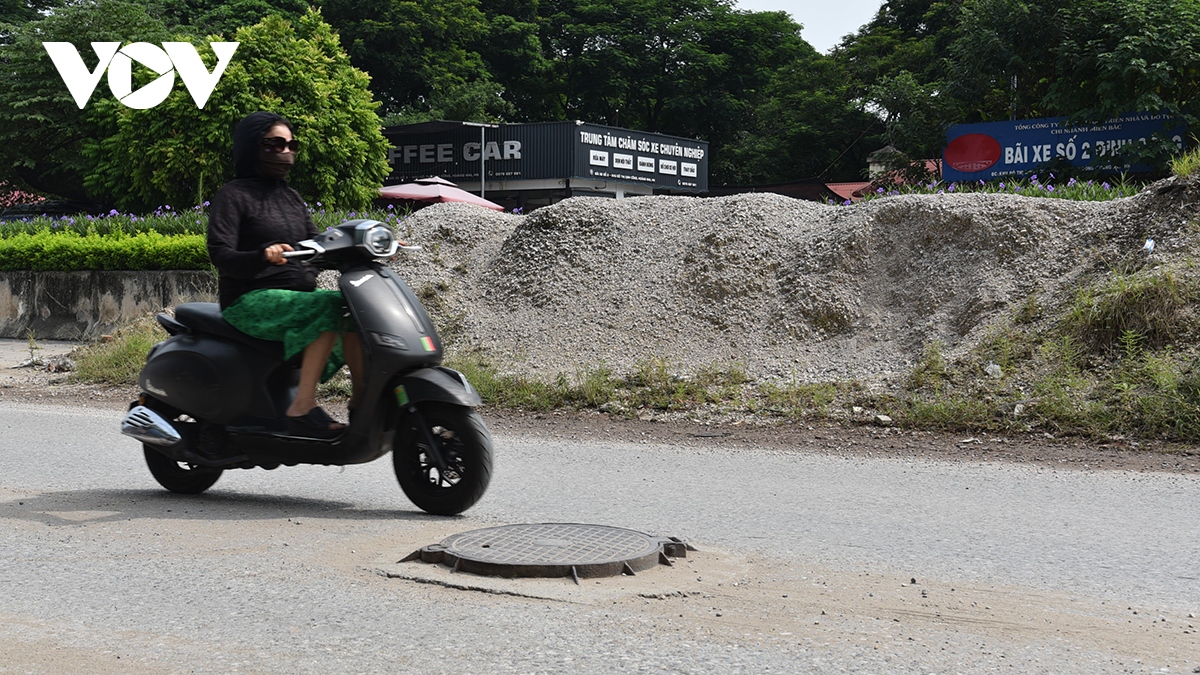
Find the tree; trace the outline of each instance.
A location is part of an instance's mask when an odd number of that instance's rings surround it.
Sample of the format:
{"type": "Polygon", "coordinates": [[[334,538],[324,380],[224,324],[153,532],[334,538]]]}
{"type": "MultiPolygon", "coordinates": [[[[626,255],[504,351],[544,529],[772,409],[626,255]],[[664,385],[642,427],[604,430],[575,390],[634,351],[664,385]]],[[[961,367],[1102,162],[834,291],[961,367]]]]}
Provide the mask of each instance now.
{"type": "Polygon", "coordinates": [[[43,11],[62,3],[58,0],[0,0],[0,24],[8,23],[19,24],[37,19],[43,11]]]}
{"type": "MultiPolygon", "coordinates": [[[[101,137],[84,143],[84,155],[94,164],[86,183],[93,194],[106,195],[125,208],[144,209],[166,204],[180,208],[202,203],[232,174],[230,155],[233,128],[241,117],[256,110],[272,110],[294,122],[301,147],[290,183],[310,202],[332,207],[359,207],[374,198],[388,170],[386,159],[387,144],[381,133],[366,74],[352,67],[335,34],[317,11],[309,11],[294,24],[274,15],[252,26],[239,29],[233,38],[241,45],[205,108],[197,109],[189,93],[179,86],[162,104],[146,111],[122,107],[110,98],[99,102],[88,113],[102,129],[101,137]]],[[[209,52],[207,64],[210,69],[216,60],[209,52]]]]}
{"type": "MultiPolygon", "coordinates": [[[[87,44],[92,41],[139,41],[158,42],[171,39],[171,33],[141,5],[119,0],[99,0],[92,2],[65,5],[44,18],[12,27],[10,44],[0,44],[0,66],[5,74],[0,79],[0,180],[16,187],[77,200],[87,200],[84,179],[92,164],[79,152],[84,141],[100,134],[96,121],[77,106],[41,43],[53,41],[77,42],[86,65],[93,69],[95,57],[87,44]]],[[[112,97],[102,82],[93,95],[92,103],[112,97]]]]}
{"type": "Polygon", "coordinates": [[[383,126],[403,125],[438,120],[451,120],[492,123],[511,119],[515,111],[514,107],[504,96],[503,87],[487,78],[468,82],[452,77],[444,77],[435,82],[433,90],[428,97],[420,97],[413,103],[402,105],[397,112],[384,118],[383,126]]]}
{"type": "MultiPolygon", "coordinates": [[[[1193,130],[1200,122],[1200,38],[1200,0],[1127,0],[1122,2],[1078,0],[1060,12],[1062,38],[1056,60],[1059,77],[1048,86],[1044,99],[1046,107],[1084,122],[1099,122],[1123,113],[1138,112],[1164,113],[1189,125],[1193,130]]],[[[1121,147],[1126,160],[1163,166],[1179,150],[1164,131],[1149,139],[1146,145],[1134,144],[1121,147]]]]}
{"type": "Polygon", "coordinates": [[[327,0],[321,3],[322,12],[337,29],[343,46],[355,66],[370,74],[373,89],[385,114],[433,108],[438,94],[451,87],[491,80],[480,55],[469,47],[486,37],[487,23],[475,0],[327,0]]]}
{"type": "Polygon", "coordinates": [[[661,132],[665,127],[667,111],[678,100],[698,91],[692,87],[703,81],[707,70],[721,68],[720,59],[703,42],[715,12],[728,8],[718,0],[564,0],[555,4],[556,13],[548,18],[552,29],[546,42],[554,55],[560,90],[559,108],[566,117],[601,123],[661,132]]]}
{"type": "MultiPolygon", "coordinates": [[[[959,118],[960,100],[948,93],[950,86],[951,50],[961,30],[960,17],[964,0],[889,0],[883,4],[874,18],[858,32],[846,37],[832,55],[847,83],[843,90],[847,99],[857,101],[861,109],[871,110],[879,119],[876,128],[885,133],[865,136],[865,140],[877,148],[885,143],[896,147],[898,161],[907,168],[910,158],[926,158],[940,155],[945,129],[959,118]]],[[[865,162],[865,156],[855,160],[861,168],[865,162]]]]}
{"type": "MultiPolygon", "coordinates": [[[[1097,123],[1123,113],[1143,112],[1164,113],[1193,125],[1200,121],[1200,38],[1195,29],[1200,23],[1200,0],[1060,0],[1051,4],[1016,0],[969,0],[964,3],[960,36],[951,49],[955,62],[952,95],[971,104],[963,121],[983,121],[991,119],[1066,116],[1078,123],[1097,123]]],[[[1163,166],[1178,149],[1163,132],[1142,144],[1126,145],[1121,150],[1127,160],[1163,166]]]]}
{"type": "MultiPolygon", "coordinates": [[[[799,121],[791,113],[770,105],[773,94],[789,92],[771,89],[779,71],[817,73],[812,64],[824,60],[800,36],[801,27],[783,12],[747,12],[734,9],[727,0],[553,0],[542,6],[544,50],[552,65],[556,90],[543,109],[556,110],[559,117],[705,139],[710,142],[710,180],[716,184],[749,182],[765,175],[784,180],[808,175],[809,167],[774,154],[768,157],[760,152],[777,152],[804,134],[780,129],[780,112],[797,124],[820,124],[818,119],[799,121]]],[[[820,99],[831,91],[825,82],[789,80],[806,92],[821,90],[820,99]]],[[[827,148],[805,148],[822,157],[828,156],[827,148]]]]}
{"type": "Polygon", "coordinates": [[[239,28],[256,24],[266,16],[277,15],[290,21],[297,21],[307,10],[310,4],[304,0],[157,0],[152,4],[167,25],[192,27],[197,35],[222,35],[230,39],[239,28]]]}
{"type": "Polygon", "coordinates": [[[688,71],[689,78],[680,83],[680,94],[666,103],[660,128],[671,134],[704,138],[710,142],[710,179],[718,183],[746,183],[748,176],[768,175],[783,180],[813,175],[798,163],[775,154],[737,159],[749,148],[758,147],[761,136],[768,142],[793,138],[795,126],[787,126],[787,120],[800,122],[796,115],[812,109],[792,99],[793,108],[773,105],[783,97],[829,92],[829,82],[822,79],[819,64],[827,61],[800,37],[801,26],[783,12],[742,12],[717,4],[698,32],[698,43],[708,56],[701,60],[701,67],[688,71]],[[745,164],[783,168],[779,161],[791,164],[791,171],[762,173],[745,164]]]}
{"type": "Polygon", "coordinates": [[[833,59],[815,54],[812,58],[797,61],[778,70],[764,91],[764,96],[754,111],[751,123],[712,157],[713,183],[727,182],[731,184],[775,183],[807,178],[818,178],[828,181],[859,180],[869,152],[877,147],[883,128],[878,119],[862,110],[847,93],[851,86],[833,59]]]}
{"type": "Polygon", "coordinates": [[[495,88],[512,107],[502,118],[515,121],[538,122],[553,119],[561,119],[561,111],[554,100],[557,82],[554,78],[552,56],[545,51],[542,35],[547,23],[539,14],[539,0],[484,0],[480,3],[487,22],[486,31],[469,47],[480,55],[491,79],[495,81],[495,88]]]}
{"type": "Polygon", "coordinates": [[[864,95],[869,88],[903,72],[909,72],[920,85],[945,80],[949,50],[960,31],[960,13],[963,0],[889,0],[884,2],[874,18],[857,32],[846,37],[834,51],[833,57],[845,71],[857,95],[864,95]]]}
{"type": "Polygon", "coordinates": [[[937,157],[941,155],[947,125],[953,121],[959,104],[942,93],[943,83],[937,82],[922,85],[909,71],[902,71],[894,76],[884,78],[879,84],[869,88],[867,97],[876,107],[884,122],[888,143],[913,159],[937,157]]]}
{"type": "Polygon", "coordinates": [[[973,122],[1043,117],[1061,114],[1055,105],[1047,105],[1046,95],[1051,83],[1061,76],[1072,77],[1055,70],[1056,55],[1062,42],[1062,2],[1045,3],[1020,0],[968,0],[963,6],[959,35],[950,47],[951,63],[947,94],[962,102],[961,122],[973,122]]]}

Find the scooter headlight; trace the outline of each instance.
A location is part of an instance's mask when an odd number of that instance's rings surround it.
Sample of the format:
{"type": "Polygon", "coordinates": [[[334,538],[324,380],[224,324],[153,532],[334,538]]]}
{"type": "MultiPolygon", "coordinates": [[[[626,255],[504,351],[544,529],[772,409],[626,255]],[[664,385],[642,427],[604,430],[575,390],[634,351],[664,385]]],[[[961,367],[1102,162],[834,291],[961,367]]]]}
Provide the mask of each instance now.
{"type": "Polygon", "coordinates": [[[379,258],[386,258],[395,255],[398,249],[398,242],[390,227],[376,221],[366,221],[357,227],[359,238],[358,245],[362,247],[374,257],[379,258]]]}

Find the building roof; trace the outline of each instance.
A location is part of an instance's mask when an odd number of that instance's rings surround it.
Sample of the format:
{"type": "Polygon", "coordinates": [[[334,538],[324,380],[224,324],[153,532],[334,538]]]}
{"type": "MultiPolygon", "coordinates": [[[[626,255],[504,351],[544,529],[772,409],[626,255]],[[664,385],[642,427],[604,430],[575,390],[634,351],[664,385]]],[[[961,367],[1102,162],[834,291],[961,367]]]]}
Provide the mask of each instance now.
{"type": "Polygon", "coordinates": [[[845,182],[841,183],[827,183],[826,186],[843,200],[848,200],[855,201],[862,198],[862,190],[871,186],[872,182],[845,182]]]}

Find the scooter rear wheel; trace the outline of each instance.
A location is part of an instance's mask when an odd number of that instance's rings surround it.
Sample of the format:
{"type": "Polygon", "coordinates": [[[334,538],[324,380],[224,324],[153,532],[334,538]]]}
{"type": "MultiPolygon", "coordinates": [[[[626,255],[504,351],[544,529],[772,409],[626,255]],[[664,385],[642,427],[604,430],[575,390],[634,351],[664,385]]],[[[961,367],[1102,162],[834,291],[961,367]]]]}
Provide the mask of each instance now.
{"type": "Polygon", "coordinates": [[[150,446],[143,444],[145,460],[150,472],[161,486],[172,492],[183,494],[199,494],[215,484],[222,474],[222,470],[179,462],[157,451],[150,446]]]}
{"type": "Polygon", "coordinates": [[[492,470],[493,453],[490,435],[480,416],[472,409],[448,404],[427,402],[419,405],[420,415],[446,464],[447,472],[441,472],[430,455],[427,438],[411,416],[401,422],[393,449],[393,463],[398,482],[410,500],[421,509],[434,515],[456,515],[474,505],[483,495],[490,481],[492,470]]]}

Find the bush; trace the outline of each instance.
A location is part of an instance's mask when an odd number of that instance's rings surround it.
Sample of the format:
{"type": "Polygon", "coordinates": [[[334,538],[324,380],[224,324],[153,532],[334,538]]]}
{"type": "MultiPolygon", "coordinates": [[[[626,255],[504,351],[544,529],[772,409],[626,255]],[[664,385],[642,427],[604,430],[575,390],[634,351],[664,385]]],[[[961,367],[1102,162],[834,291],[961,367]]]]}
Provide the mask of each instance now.
{"type": "Polygon", "coordinates": [[[35,271],[208,269],[210,265],[204,235],[167,236],[156,232],[146,232],[130,235],[119,233],[104,235],[92,233],[82,235],[72,231],[64,232],[43,231],[32,234],[24,233],[0,239],[0,271],[31,270],[35,271]]]}
{"type": "MultiPolygon", "coordinates": [[[[153,213],[143,216],[113,212],[104,216],[39,217],[10,222],[0,222],[0,271],[32,270],[37,271],[109,270],[188,270],[211,268],[206,246],[207,214],[202,206],[179,212],[164,206],[153,213]]],[[[318,209],[309,211],[318,230],[358,218],[374,219],[396,228],[408,213],[408,209],[376,208],[355,212],[328,210],[318,201],[318,209]]]]}
{"type": "MultiPolygon", "coordinates": [[[[111,97],[98,97],[89,108],[89,116],[97,121],[99,136],[82,142],[82,153],[92,164],[85,183],[92,194],[113,198],[122,208],[148,209],[162,203],[188,208],[210,198],[233,173],[230,158],[233,128],[244,115],[261,109],[279,113],[294,123],[301,146],[289,184],[307,199],[342,208],[362,207],[374,199],[389,169],[386,159],[387,147],[365,73],[351,66],[334,30],[312,9],[293,24],[278,16],[266,16],[259,24],[240,28],[226,39],[240,43],[236,53],[203,110],[197,108],[185,87],[177,86],[162,104],[143,111],[124,107],[111,97]]],[[[216,57],[205,43],[197,48],[208,69],[214,67],[216,57]]]]}

